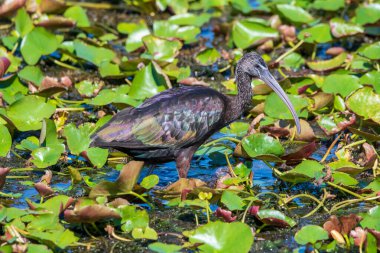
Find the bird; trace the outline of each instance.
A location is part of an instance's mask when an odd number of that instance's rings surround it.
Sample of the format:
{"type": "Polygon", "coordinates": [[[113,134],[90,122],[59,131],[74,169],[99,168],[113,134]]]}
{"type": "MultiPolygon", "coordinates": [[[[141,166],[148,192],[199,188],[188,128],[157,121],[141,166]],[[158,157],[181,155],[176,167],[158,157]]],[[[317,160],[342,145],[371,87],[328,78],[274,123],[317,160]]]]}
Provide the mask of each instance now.
{"type": "Polygon", "coordinates": [[[254,77],[262,80],[276,92],[289,109],[295,122],[299,134],[301,130],[300,121],[292,104],[284,91],[270,72],[263,58],[255,51],[244,54],[237,64],[235,70],[235,81],[237,85],[237,95],[229,96],[205,86],[183,86],[169,89],[155,95],[147,100],[137,107],[129,107],[121,110],[91,136],[91,145],[103,148],[112,148],[125,153],[136,160],[152,163],[161,163],[175,160],[179,178],[187,178],[191,160],[197,149],[213,134],[239,118],[251,107],[253,93],[251,82],[254,77]]]}

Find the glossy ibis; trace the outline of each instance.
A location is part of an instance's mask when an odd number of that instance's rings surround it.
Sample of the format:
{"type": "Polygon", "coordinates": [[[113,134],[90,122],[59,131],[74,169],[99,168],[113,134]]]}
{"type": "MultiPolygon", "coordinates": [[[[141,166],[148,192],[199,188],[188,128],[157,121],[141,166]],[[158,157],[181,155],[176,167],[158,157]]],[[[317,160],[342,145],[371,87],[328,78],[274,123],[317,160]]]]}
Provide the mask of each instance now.
{"type": "Polygon", "coordinates": [[[296,124],[298,132],[300,132],[300,124],[296,113],[286,94],[271,74],[261,55],[251,52],[244,55],[237,64],[235,73],[238,92],[237,96],[227,96],[211,88],[200,86],[188,86],[169,89],[148,99],[137,108],[127,108],[122,110],[96,132],[92,137],[92,145],[100,147],[111,147],[132,156],[137,160],[148,161],[154,163],[175,160],[179,176],[186,179],[191,160],[196,150],[213,134],[225,126],[239,118],[250,106],[252,102],[252,93],[251,82],[252,78],[260,78],[276,92],[288,107],[291,112],[296,124]]]}

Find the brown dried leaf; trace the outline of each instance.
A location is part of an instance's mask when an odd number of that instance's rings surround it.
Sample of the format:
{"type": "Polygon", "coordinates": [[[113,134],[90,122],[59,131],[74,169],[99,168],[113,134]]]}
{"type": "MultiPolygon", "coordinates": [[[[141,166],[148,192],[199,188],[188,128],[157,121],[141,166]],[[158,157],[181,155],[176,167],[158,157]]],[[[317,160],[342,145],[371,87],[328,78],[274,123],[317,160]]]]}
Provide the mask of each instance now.
{"type": "Polygon", "coordinates": [[[296,34],[296,28],[294,26],[282,25],[278,27],[278,29],[281,35],[281,37],[284,41],[289,42],[293,42],[297,39],[296,34]]]}
{"type": "Polygon", "coordinates": [[[52,175],[53,175],[51,170],[45,170],[45,174],[42,176],[40,181],[41,183],[45,183],[49,185],[51,183],[52,175]]]}
{"type": "Polygon", "coordinates": [[[327,48],[326,53],[327,55],[336,56],[342,53],[343,52],[345,52],[345,49],[342,47],[332,47],[328,49],[327,48]]]}
{"type": "Polygon", "coordinates": [[[180,84],[185,85],[196,85],[209,86],[209,84],[201,80],[196,79],[198,78],[193,77],[190,77],[183,79],[179,81],[180,84]]]}
{"type": "Polygon", "coordinates": [[[1,190],[4,186],[6,181],[6,177],[9,172],[10,172],[10,168],[4,168],[0,167],[0,188],[1,190]]]}
{"type": "Polygon", "coordinates": [[[71,28],[75,27],[76,23],[72,20],[62,17],[56,16],[58,17],[49,17],[49,19],[39,21],[35,26],[38,26],[48,28],[71,28]]]}
{"type": "Polygon", "coordinates": [[[39,5],[39,9],[41,13],[52,13],[63,12],[66,8],[66,4],[63,2],[65,1],[57,0],[41,0],[39,5]]]}
{"type": "Polygon", "coordinates": [[[72,210],[65,210],[64,213],[64,218],[67,222],[74,223],[93,223],[101,220],[114,218],[117,219],[121,218],[119,214],[113,209],[109,207],[97,204],[93,204],[93,205],[86,206],[78,209],[77,207],[72,210]]]}
{"type": "Polygon", "coordinates": [[[206,183],[199,179],[191,178],[190,179],[184,178],[180,178],[178,181],[172,184],[171,184],[165,188],[165,192],[173,193],[177,194],[181,194],[183,190],[192,190],[199,187],[207,185],[206,184],[206,183]]]}
{"type": "Polygon", "coordinates": [[[37,191],[38,192],[40,196],[45,197],[47,197],[53,195],[54,193],[53,189],[48,185],[44,183],[38,182],[40,183],[35,183],[34,186],[37,191]]]}
{"type": "Polygon", "coordinates": [[[297,163],[304,159],[309,157],[310,156],[316,151],[317,147],[316,143],[317,142],[313,141],[312,142],[300,145],[297,145],[297,147],[290,148],[286,148],[285,151],[285,155],[281,157],[281,159],[286,160],[287,165],[297,163]]]}
{"type": "Polygon", "coordinates": [[[25,5],[26,0],[5,0],[1,6],[0,7],[0,17],[9,17],[13,15],[17,10],[25,5]]]}
{"type": "Polygon", "coordinates": [[[39,95],[50,96],[56,93],[68,90],[72,86],[72,82],[70,78],[66,76],[63,77],[58,79],[53,77],[46,76],[42,81],[40,86],[38,88],[39,95]]]}

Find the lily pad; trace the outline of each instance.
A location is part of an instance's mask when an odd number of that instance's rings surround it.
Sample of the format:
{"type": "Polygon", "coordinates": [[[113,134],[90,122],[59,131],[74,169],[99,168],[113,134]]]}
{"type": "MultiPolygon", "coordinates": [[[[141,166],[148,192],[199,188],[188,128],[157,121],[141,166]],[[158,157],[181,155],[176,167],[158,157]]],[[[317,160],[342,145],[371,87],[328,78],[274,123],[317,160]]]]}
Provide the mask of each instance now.
{"type": "Polygon", "coordinates": [[[258,156],[272,154],[270,155],[280,156],[284,153],[284,149],[280,142],[276,139],[265,134],[260,133],[256,133],[244,138],[242,141],[242,145],[244,149],[250,157],[256,157],[258,156]]]}
{"type": "Polygon", "coordinates": [[[167,244],[159,242],[154,242],[156,243],[149,244],[148,248],[153,251],[159,253],[179,253],[182,248],[181,246],[173,244],[167,244]]]}
{"type": "Polygon", "coordinates": [[[221,56],[219,52],[214,48],[209,48],[207,49],[202,51],[197,54],[195,58],[199,64],[204,65],[204,66],[211,65],[217,61],[221,56]]]}
{"type": "Polygon", "coordinates": [[[201,252],[212,252],[216,253],[229,252],[248,252],[253,242],[253,238],[250,227],[243,223],[238,222],[228,223],[223,223],[219,221],[211,222],[198,228],[188,236],[191,243],[202,243],[198,248],[201,252]],[[238,241],[240,243],[235,243],[238,241]]]}
{"type": "Polygon", "coordinates": [[[297,24],[308,24],[315,20],[314,19],[313,16],[301,7],[293,5],[285,4],[280,4],[276,5],[277,10],[279,11],[281,15],[291,22],[297,24]]]}
{"type": "Polygon", "coordinates": [[[86,10],[79,6],[72,6],[65,11],[64,16],[65,17],[71,19],[75,21],[77,26],[80,27],[88,27],[91,25],[86,13],[86,10]]]}
{"type": "Polygon", "coordinates": [[[367,85],[372,85],[374,88],[376,92],[376,93],[380,94],[380,72],[378,71],[373,70],[373,71],[368,72],[362,76],[359,80],[360,84],[367,85]]]}
{"type": "Polygon", "coordinates": [[[328,24],[322,23],[324,24],[319,24],[310,28],[304,29],[297,36],[299,40],[304,40],[305,42],[312,43],[325,43],[331,41],[332,41],[333,38],[332,38],[330,30],[330,26],[328,24]]]}
{"type": "Polygon", "coordinates": [[[334,36],[334,37],[339,38],[359,34],[364,32],[364,28],[359,25],[354,24],[346,22],[346,21],[340,18],[334,18],[329,21],[330,25],[331,31],[334,36]]]}
{"type": "Polygon", "coordinates": [[[298,244],[305,245],[309,243],[314,244],[319,241],[326,240],[329,238],[328,232],[323,229],[322,227],[314,225],[309,225],[302,227],[295,235],[295,239],[298,244]]]}
{"type": "Polygon", "coordinates": [[[33,65],[37,63],[41,56],[46,55],[53,53],[57,49],[59,45],[59,41],[55,35],[49,32],[44,28],[40,27],[36,27],[24,37],[21,43],[20,50],[22,55],[24,59],[29,65],[33,65]],[[45,43],[40,43],[43,41],[45,43]]]}
{"type": "Polygon", "coordinates": [[[345,0],[316,0],[312,3],[311,8],[320,10],[331,11],[336,11],[345,6],[345,0]]]}
{"type": "Polygon", "coordinates": [[[241,21],[236,21],[233,25],[232,33],[232,37],[233,41],[238,48],[244,49],[254,45],[259,44],[264,41],[270,39],[274,39],[279,36],[278,31],[274,29],[258,23],[252,22],[248,20],[243,20],[241,21]]]}
{"type": "Polygon", "coordinates": [[[221,200],[221,201],[228,209],[232,211],[237,210],[243,210],[244,205],[243,201],[244,200],[235,193],[231,191],[225,190],[222,195],[221,200]]]}
{"type": "Polygon", "coordinates": [[[142,38],[142,40],[149,54],[147,54],[143,56],[148,56],[148,58],[153,59],[158,61],[173,62],[175,58],[178,54],[182,46],[181,42],[177,40],[169,40],[161,38],[152,35],[148,35],[142,38]]]}
{"type": "Polygon", "coordinates": [[[12,122],[18,130],[23,131],[37,130],[41,129],[42,125],[41,121],[45,118],[49,118],[55,111],[55,106],[49,102],[45,102],[44,98],[38,96],[30,95],[22,98],[13,103],[7,110],[7,116],[12,122]]]}
{"type": "Polygon", "coordinates": [[[75,50],[77,56],[98,66],[103,62],[108,62],[112,60],[115,56],[115,54],[112,50],[100,47],[89,45],[79,40],[75,40],[74,42],[74,46],[75,50]]]}
{"type": "Polygon", "coordinates": [[[54,147],[54,146],[52,147],[43,147],[33,150],[32,155],[32,162],[36,167],[41,168],[45,168],[56,164],[61,155],[61,154],[60,150],[54,147]]]}
{"type": "Polygon", "coordinates": [[[318,72],[323,71],[333,70],[340,67],[345,61],[347,56],[347,53],[342,53],[337,56],[329,60],[319,61],[309,61],[306,63],[310,69],[311,69],[318,72]]]}
{"type": "Polygon", "coordinates": [[[366,45],[363,46],[359,48],[357,52],[361,55],[368,58],[372,60],[376,60],[380,59],[380,41],[372,44],[366,45]]]}
{"type": "Polygon", "coordinates": [[[380,124],[380,112],[379,108],[380,100],[380,95],[375,93],[371,87],[365,87],[360,89],[350,96],[346,102],[346,104],[350,110],[366,119],[370,119],[380,124]]]}
{"type": "Polygon", "coordinates": [[[353,75],[341,74],[331,74],[325,78],[322,88],[323,91],[327,93],[338,94],[342,95],[343,99],[344,98],[361,87],[359,83],[359,78],[353,75]]]}
{"type": "Polygon", "coordinates": [[[9,132],[8,128],[4,125],[0,124],[0,137],[1,135],[0,142],[0,157],[5,157],[8,153],[10,150],[12,143],[12,137],[9,132]]]}
{"type": "Polygon", "coordinates": [[[37,86],[40,86],[44,77],[43,73],[42,72],[39,67],[35,66],[27,66],[24,68],[19,72],[18,71],[18,76],[22,79],[30,82],[37,86]]]}
{"type": "Polygon", "coordinates": [[[364,228],[368,228],[373,229],[377,231],[380,231],[380,223],[378,222],[380,218],[380,207],[379,205],[370,209],[367,213],[359,215],[363,218],[360,222],[360,225],[364,228]]]}
{"type": "Polygon", "coordinates": [[[364,4],[360,6],[355,10],[356,16],[356,23],[361,24],[359,25],[371,24],[377,22],[380,18],[380,4],[378,3],[372,3],[370,4],[364,4]]]}

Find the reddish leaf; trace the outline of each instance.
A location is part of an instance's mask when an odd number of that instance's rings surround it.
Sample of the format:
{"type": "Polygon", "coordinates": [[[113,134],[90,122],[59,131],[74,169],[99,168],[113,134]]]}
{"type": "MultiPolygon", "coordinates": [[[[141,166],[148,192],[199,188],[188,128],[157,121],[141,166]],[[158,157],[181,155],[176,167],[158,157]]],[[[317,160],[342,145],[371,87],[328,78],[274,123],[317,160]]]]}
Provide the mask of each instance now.
{"type": "Polygon", "coordinates": [[[36,26],[38,26],[48,28],[71,28],[75,27],[76,23],[72,20],[62,17],[50,17],[49,19],[43,20],[37,23],[36,26]]]}
{"type": "Polygon", "coordinates": [[[284,41],[289,42],[294,42],[296,39],[296,28],[294,26],[282,25],[278,27],[278,29],[281,35],[281,37],[284,41]]]}
{"type": "Polygon", "coordinates": [[[345,49],[341,47],[332,47],[326,50],[326,54],[334,56],[336,56],[346,51],[345,50],[345,49]]]}
{"type": "Polygon", "coordinates": [[[196,85],[209,86],[209,84],[201,80],[199,80],[193,77],[189,77],[184,79],[183,79],[179,81],[180,84],[187,85],[196,85]]]}
{"type": "Polygon", "coordinates": [[[282,156],[281,159],[286,160],[287,164],[294,164],[299,162],[305,158],[307,158],[313,154],[316,150],[317,146],[315,141],[301,145],[299,145],[293,149],[291,148],[286,147],[285,152],[286,155],[282,156]]]}
{"type": "Polygon", "coordinates": [[[236,220],[237,218],[237,216],[232,216],[232,212],[228,210],[225,210],[219,207],[218,207],[215,213],[216,216],[224,219],[225,222],[232,222],[236,220]]]}
{"type": "Polygon", "coordinates": [[[8,17],[12,15],[20,8],[25,5],[26,0],[6,0],[0,7],[0,17],[8,17]]]}
{"type": "Polygon", "coordinates": [[[0,78],[5,74],[10,65],[10,62],[8,58],[4,57],[0,57],[0,78]]]}
{"type": "Polygon", "coordinates": [[[48,185],[44,183],[41,182],[34,184],[35,189],[37,190],[40,196],[45,197],[52,196],[50,195],[54,194],[54,192],[52,188],[48,185]]]}
{"type": "Polygon", "coordinates": [[[366,236],[367,232],[360,227],[356,227],[354,231],[353,229],[350,233],[350,236],[354,238],[354,244],[359,247],[364,244],[365,240],[366,240],[366,236]]]}
{"type": "Polygon", "coordinates": [[[6,181],[6,177],[9,172],[10,172],[10,168],[1,168],[0,166],[0,189],[2,189],[6,181]]]}
{"type": "Polygon", "coordinates": [[[106,206],[95,204],[87,206],[77,209],[77,207],[72,210],[65,210],[64,213],[64,218],[67,222],[74,223],[93,223],[97,221],[106,219],[110,219],[114,218],[117,219],[121,218],[119,214],[114,210],[106,206]]]}

